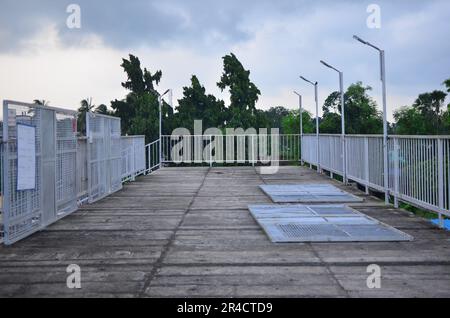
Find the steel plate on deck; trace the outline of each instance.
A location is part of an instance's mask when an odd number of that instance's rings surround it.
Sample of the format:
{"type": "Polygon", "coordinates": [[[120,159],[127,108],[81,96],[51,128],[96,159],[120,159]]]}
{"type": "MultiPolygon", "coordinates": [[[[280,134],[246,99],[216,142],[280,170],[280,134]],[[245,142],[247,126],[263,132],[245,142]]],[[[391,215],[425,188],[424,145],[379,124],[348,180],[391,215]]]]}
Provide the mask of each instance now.
{"type": "Polygon", "coordinates": [[[306,203],[321,202],[362,202],[363,199],[339,189],[333,185],[325,184],[301,184],[297,185],[260,185],[260,188],[271,198],[273,202],[279,203],[300,202],[306,203]]]}
{"type": "Polygon", "coordinates": [[[273,242],[349,242],[394,241],[409,241],[413,239],[411,236],[355,210],[343,205],[298,205],[249,205],[250,212],[272,241],[273,242]]]}

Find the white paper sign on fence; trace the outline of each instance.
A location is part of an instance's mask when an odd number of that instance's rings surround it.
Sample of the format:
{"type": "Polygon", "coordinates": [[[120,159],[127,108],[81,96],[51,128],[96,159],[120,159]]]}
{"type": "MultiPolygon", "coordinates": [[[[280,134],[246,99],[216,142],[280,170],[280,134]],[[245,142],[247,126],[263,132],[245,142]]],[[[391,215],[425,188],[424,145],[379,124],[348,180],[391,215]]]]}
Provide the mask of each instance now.
{"type": "Polygon", "coordinates": [[[35,189],[36,185],[35,183],[36,175],[36,153],[35,140],[36,128],[28,125],[18,124],[17,127],[17,152],[18,158],[17,181],[17,191],[26,190],[30,190],[35,189]]]}

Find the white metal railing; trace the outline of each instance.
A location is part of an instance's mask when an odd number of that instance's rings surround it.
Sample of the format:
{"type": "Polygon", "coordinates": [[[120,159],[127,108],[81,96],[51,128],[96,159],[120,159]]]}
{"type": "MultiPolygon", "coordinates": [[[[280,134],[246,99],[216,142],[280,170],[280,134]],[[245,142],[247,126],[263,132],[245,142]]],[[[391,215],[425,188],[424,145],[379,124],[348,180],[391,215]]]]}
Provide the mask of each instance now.
{"type": "MultiPolygon", "coordinates": [[[[388,136],[388,177],[389,183],[387,187],[388,192],[393,198],[396,207],[399,200],[433,211],[439,214],[441,220],[443,215],[450,216],[450,136],[388,136]]],[[[380,191],[385,191],[383,164],[383,140],[381,135],[346,135],[344,139],[346,155],[346,177],[365,186],[367,192],[370,188],[380,191]]],[[[343,154],[340,145],[342,141],[341,135],[319,135],[320,148],[319,161],[316,154],[317,140],[317,135],[303,135],[302,160],[321,169],[343,175],[343,154]]]]}
{"type": "Polygon", "coordinates": [[[0,244],[3,243],[4,230],[3,223],[3,176],[2,178],[3,172],[3,141],[1,137],[0,139],[0,244]]]}
{"type": "Polygon", "coordinates": [[[78,203],[81,204],[87,201],[89,196],[88,187],[88,160],[87,137],[79,137],[77,141],[76,168],[77,166],[76,183],[77,195],[78,203]]]}
{"type": "Polygon", "coordinates": [[[132,181],[138,176],[144,173],[146,169],[145,154],[145,136],[121,136],[122,166],[122,181],[132,181]]]}
{"type": "Polygon", "coordinates": [[[145,156],[146,160],[145,171],[146,174],[149,174],[157,169],[161,167],[160,158],[160,139],[157,140],[152,142],[146,145],[145,146],[145,156]]]}
{"type": "Polygon", "coordinates": [[[273,158],[276,152],[278,162],[298,162],[300,157],[300,135],[292,134],[288,135],[246,134],[248,135],[185,135],[181,136],[167,135],[162,136],[161,142],[162,160],[163,163],[204,164],[253,164],[266,163],[269,155],[273,158]]]}

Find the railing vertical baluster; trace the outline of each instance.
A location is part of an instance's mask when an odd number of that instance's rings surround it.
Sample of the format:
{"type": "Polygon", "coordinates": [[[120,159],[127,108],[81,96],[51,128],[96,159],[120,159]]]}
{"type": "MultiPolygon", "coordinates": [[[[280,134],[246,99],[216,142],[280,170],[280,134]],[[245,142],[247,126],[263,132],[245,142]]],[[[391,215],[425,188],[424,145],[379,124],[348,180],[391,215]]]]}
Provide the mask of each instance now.
{"type": "Polygon", "coordinates": [[[443,141],[440,137],[437,141],[438,143],[438,156],[437,160],[438,168],[438,194],[439,208],[440,210],[438,214],[439,216],[439,225],[442,229],[444,226],[444,221],[441,213],[444,208],[444,169],[443,148],[443,141]]]}
{"type": "Polygon", "coordinates": [[[213,164],[212,159],[212,135],[209,136],[210,141],[209,148],[209,156],[210,166],[211,168],[213,164]]]}
{"type": "Polygon", "coordinates": [[[252,166],[256,166],[255,165],[254,159],[255,161],[254,154],[254,135],[252,135],[252,150],[251,148],[252,154],[252,166]]]}
{"type": "Polygon", "coordinates": [[[394,185],[394,207],[398,209],[398,203],[399,183],[399,142],[398,138],[393,138],[393,151],[394,171],[394,181],[393,179],[394,185]]]}
{"type": "Polygon", "coordinates": [[[365,190],[366,194],[369,194],[369,152],[369,146],[368,137],[364,137],[364,158],[365,176],[365,190]]]}
{"type": "Polygon", "coordinates": [[[422,150],[421,140],[417,140],[417,161],[416,165],[418,184],[418,199],[421,200],[423,193],[423,178],[421,169],[422,157],[421,148],[422,150]]]}

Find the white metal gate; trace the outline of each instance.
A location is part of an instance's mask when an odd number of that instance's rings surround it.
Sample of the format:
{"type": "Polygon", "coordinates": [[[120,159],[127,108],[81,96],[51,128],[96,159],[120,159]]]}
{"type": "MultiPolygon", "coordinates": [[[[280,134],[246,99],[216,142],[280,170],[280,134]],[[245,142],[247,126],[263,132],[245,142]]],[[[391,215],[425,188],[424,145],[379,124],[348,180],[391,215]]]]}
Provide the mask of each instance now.
{"type": "Polygon", "coordinates": [[[145,136],[122,136],[121,139],[122,165],[122,179],[125,181],[134,180],[137,175],[144,173],[146,169],[145,152],[145,136]]]}
{"type": "Polygon", "coordinates": [[[3,101],[3,127],[4,153],[3,177],[4,183],[4,244],[11,244],[43,228],[77,209],[76,172],[76,150],[77,146],[76,133],[76,112],[63,109],[11,101],[3,101]],[[19,159],[19,149],[26,149],[28,157],[19,159]],[[23,130],[26,126],[29,133],[26,137],[18,133],[23,130]],[[19,169],[22,160],[30,160],[25,165],[19,169]],[[27,181],[28,187],[22,186],[23,180],[27,181]]]}
{"type": "Polygon", "coordinates": [[[121,144],[121,118],[91,113],[87,113],[86,117],[86,121],[88,144],[88,186],[89,202],[94,202],[122,188],[122,173],[121,144]]]}

